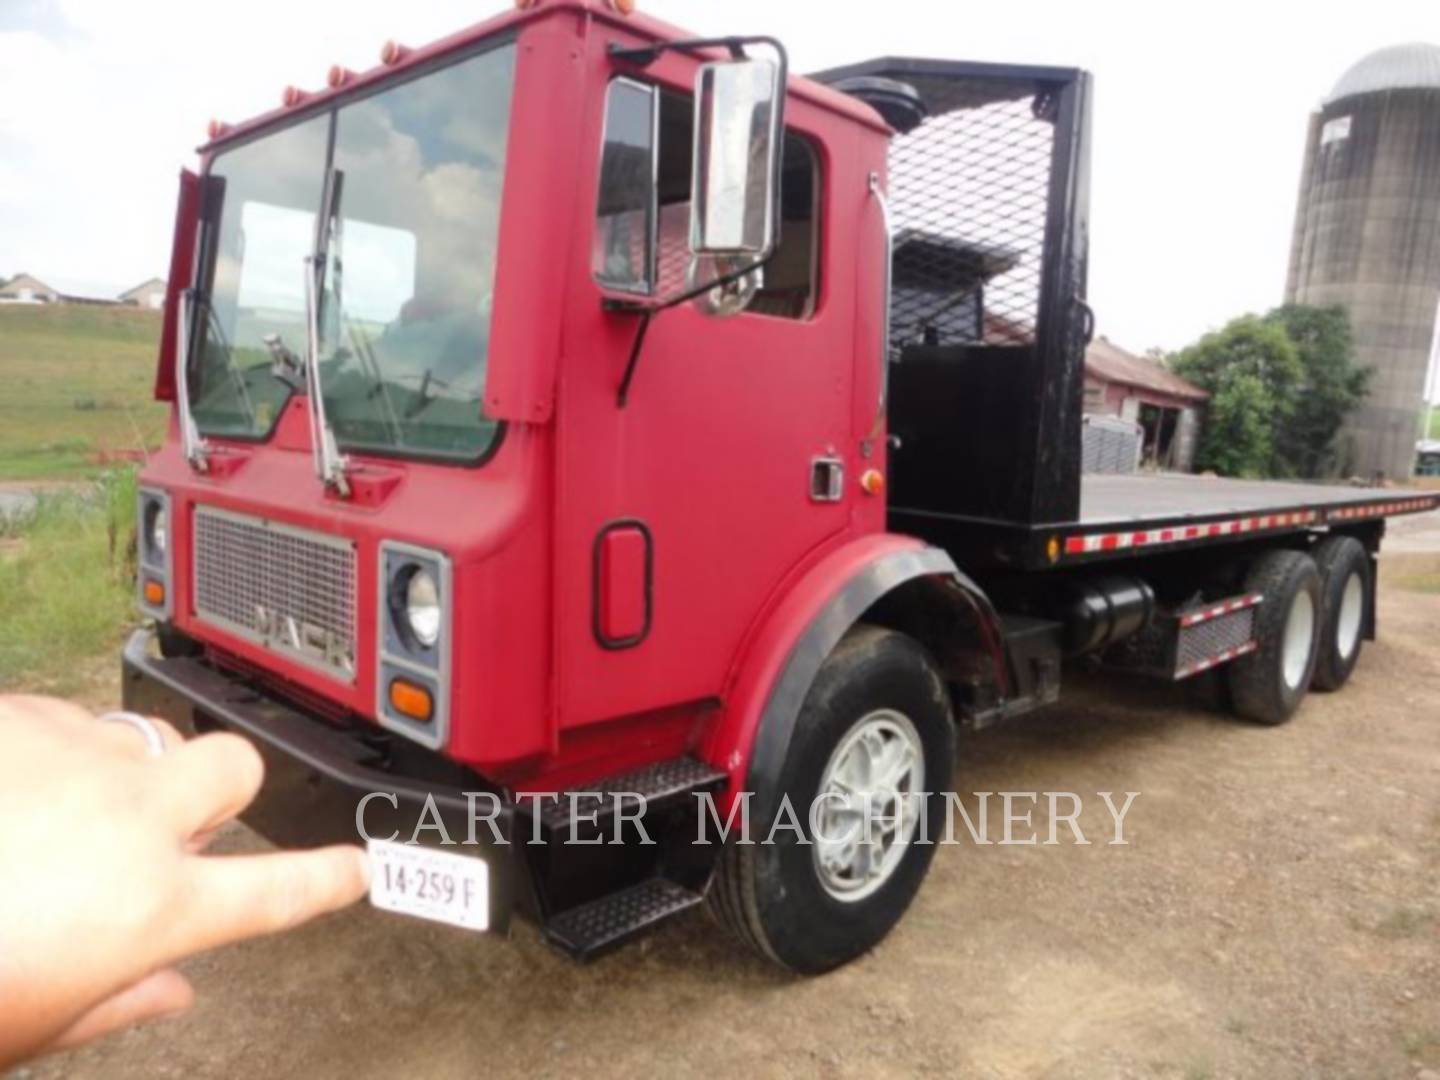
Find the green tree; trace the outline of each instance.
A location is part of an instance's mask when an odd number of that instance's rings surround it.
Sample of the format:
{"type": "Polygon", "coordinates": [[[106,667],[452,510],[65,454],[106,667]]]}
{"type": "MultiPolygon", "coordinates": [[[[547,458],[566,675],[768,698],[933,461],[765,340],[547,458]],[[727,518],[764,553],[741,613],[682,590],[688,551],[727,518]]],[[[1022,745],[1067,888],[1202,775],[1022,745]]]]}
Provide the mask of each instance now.
{"type": "Polygon", "coordinates": [[[1283,327],[1298,351],[1304,372],[1289,421],[1275,432],[1274,449],[1278,471],[1310,479],[1332,474],[1337,470],[1336,439],[1345,417],[1367,397],[1372,369],[1355,367],[1353,356],[1353,340],[1348,316],[1344,308],[1285,305],[1267,314],[1266,322],[1283,327]]]}
{"type": "Polygon", "coordinates": [[[1296,407],[1296,393],[1305,376],[1300,354],[1282,323],[1245,314],[1180,352],[1173,360],[1174,371],[1211,393],[1197,453],[1197,465],[1226,475],[1252,477],[1289,473],[1276,468],[1276,433],[1288,423],[1296,407]]]}

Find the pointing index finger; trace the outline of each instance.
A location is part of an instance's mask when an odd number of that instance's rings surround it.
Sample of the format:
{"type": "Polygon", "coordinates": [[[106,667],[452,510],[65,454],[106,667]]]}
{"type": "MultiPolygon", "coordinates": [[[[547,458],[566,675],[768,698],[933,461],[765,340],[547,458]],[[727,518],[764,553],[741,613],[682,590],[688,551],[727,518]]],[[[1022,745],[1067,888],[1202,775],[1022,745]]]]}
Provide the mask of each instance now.
{"type": "Polygon", "coordinates": [[[172,953],[175,957],[296,927],[320,915],[339,910],[362,898],[369,889],[369,862],[360,847],[339,845],[314,850],[247,856],[193,856],[187,869],[191,888],[185,904],[185,915],[175,923],[172,953]]]}

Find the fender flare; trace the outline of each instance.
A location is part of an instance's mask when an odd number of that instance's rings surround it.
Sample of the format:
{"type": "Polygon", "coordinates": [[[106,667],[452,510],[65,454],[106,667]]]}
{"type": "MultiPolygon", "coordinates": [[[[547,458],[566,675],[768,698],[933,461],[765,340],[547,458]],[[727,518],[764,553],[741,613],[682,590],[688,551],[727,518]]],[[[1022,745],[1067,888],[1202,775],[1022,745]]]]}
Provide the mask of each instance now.
{"type": "Polygon", "coordinates": [[[775,811],[779,779],[805,698],[822,664],[846,633],[878,600],[917,579],[934,578],[947,584],[946,593],[957,606],[966,604],[995,642],[997,678],[1003,688],[1008,682],[997,617],[982,589],[959,570],[947,552],[907,537],[886,534],[854,542],[829,555],[793,585],[753,640],[731,684],[726,717],[705,748],[704,757],[730,774],[725,812],[740,791],[752,792],[751,822],[768,827],[775,811]]]}

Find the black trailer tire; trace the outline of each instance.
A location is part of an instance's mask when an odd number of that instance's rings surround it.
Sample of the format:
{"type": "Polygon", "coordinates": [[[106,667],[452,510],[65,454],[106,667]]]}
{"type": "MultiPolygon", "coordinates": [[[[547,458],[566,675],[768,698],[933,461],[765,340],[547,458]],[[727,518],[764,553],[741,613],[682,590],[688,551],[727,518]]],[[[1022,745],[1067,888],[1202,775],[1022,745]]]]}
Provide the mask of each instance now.
{"type": "Polygon", "coordinates": [[[1322,606],[1321,631],[1316,668],[1311,687],[1325,691],[1338,690],[1347,682],[1357,663],[1363,644],[1365,629],[1370,623],[1373,594],[1371,586],[1371,563],[1363,544],[1349,536],[1331,536],[1317,544],[1312,553],[1322,578],[1322,606]]]}
{"type": "MultiPolygon", "coordinates": [[[[865,747],[878,746],[901,762],[901,748],[923,766],[923,798],[915,824],[931,842],[894,845],[879,860],[886,869],[871,882],[862,875],[848,894],[843,874],[831,863],[822,868],[819,850],[832,854],[840,848],[802,843],[792,828],[774,829],[774,843],[765,843],[768,823],[752,822],[752,844],[727,843],[706,898],[711,913],[744,944],[787,969],[802,974],[820,974],[866,953],[883,939],[907,909],[926,874],[944,826],[945,800],[953,767],[955,732],[948,691],[928,652],[914,640],[898,632],[862,624],[851,630],[822,665],[805,699],[783,767],[776,798],[786,797],[811,841],[810,808],[851,752],[872,753],[865,747]]],[[[921,774],[912,768],[911,781],[921,774]]]]}
{"type": "Polygon", "coordinates": [[[1258,648],[1228,665],[1227,676],[1236,714],[1259,724],[1278,725],[1290,720],[1308,690],[1315,670],[1323,608],[1320,574],[1313,560],[1302,552],[1275,549],[1260,556],[1246,574],[1245,591],[1262,593],[1265,599],[1256,610],[1254,634],[1258,648]]]}

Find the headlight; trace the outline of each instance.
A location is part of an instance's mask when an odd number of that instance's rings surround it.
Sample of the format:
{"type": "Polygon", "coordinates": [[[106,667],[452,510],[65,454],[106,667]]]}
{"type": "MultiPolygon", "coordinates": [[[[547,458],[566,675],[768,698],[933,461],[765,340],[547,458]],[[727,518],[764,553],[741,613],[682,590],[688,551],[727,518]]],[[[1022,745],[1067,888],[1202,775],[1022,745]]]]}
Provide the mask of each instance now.
{"type": "Polygon", "coordinates": [[[146,545],[155,556],[162,558],[166,555],[168,538],[168,526],[166,510],[163,504],[155,501],[148,504],[144,524],[146,545]]]}
{"type": "Polygon", "coordinates": [[[405,590],[405,607],[404,611],[406,622],[416,641],[425,648],[432,648],[439,639],[441,623],[441,611],[439,589],[434,577],[428,570],[417,567],[410,572],[405,590]]]}

